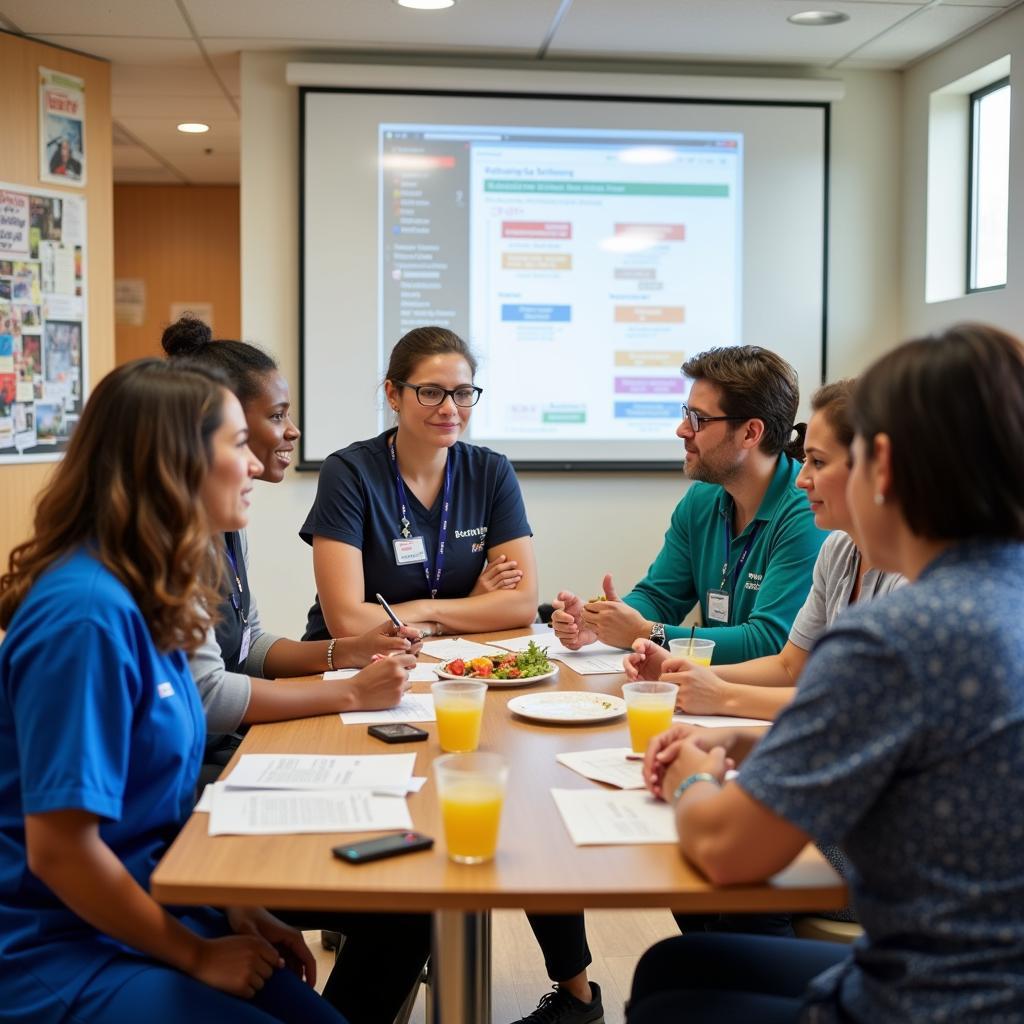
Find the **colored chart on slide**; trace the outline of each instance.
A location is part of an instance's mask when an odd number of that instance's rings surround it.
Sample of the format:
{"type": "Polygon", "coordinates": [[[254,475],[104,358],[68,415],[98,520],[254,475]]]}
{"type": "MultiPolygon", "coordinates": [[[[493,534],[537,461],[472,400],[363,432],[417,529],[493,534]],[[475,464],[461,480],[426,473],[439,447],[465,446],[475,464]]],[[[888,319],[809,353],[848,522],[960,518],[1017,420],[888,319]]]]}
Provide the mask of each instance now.
{"type": "Polygon", "coordinates": [[[724,132],[643,132],[494,127],[383,126],[413,155],[392,158],[393,172],[381,185],[393,187],[393,258],[382,270],[385,320],[389,307],[401,310],[400,330],[418,322],[440,322],[467,335],[480,359],[479,384],[502,401],[482,401],[473,414],[474,440],[636,440],[671,438],[688,385],[679,370],[685,358],[712,346],[740,343],[743,136],[724,132]],[[467,295],[456,292],[453,267],[466,271],[467,295]],[[455,163],[440,167],[444,139],[455,163]],[[443,209],[444,189],[459,197],[456,205],[443,209]],[[443,216],[448,229],[443,242],[438,227],[443,216]],[[418,139],[430,139],[419,156],[418,139]]]}

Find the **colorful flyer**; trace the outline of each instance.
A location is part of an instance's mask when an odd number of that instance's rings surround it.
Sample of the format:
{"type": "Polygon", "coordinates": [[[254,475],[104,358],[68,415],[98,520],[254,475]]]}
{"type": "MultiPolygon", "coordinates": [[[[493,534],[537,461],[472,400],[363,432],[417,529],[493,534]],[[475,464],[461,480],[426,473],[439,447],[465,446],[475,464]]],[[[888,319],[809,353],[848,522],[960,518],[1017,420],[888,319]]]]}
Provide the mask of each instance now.
{"type": "Polygon", "coordinates": [[[74,76],[40,67],[40,179],[45,182],[83,187],[86,181],[85,112],[84,80],[74,76]]]}

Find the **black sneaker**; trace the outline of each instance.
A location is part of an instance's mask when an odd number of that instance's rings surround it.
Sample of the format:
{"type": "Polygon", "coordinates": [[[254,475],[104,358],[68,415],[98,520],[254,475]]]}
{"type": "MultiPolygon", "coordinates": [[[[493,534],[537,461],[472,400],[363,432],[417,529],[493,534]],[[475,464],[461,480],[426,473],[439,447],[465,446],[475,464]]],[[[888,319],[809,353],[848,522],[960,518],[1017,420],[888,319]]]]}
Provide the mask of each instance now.
{"type": "Polygon", "coordinates": [[[569,993],[556,985],[552,991],[545,994],[534,1011],[513,1024],[603,1024],[604,1020],[600,986],[595,982],[590,982],[593,997],[589,1003],[584,1003],[569,993]]]}

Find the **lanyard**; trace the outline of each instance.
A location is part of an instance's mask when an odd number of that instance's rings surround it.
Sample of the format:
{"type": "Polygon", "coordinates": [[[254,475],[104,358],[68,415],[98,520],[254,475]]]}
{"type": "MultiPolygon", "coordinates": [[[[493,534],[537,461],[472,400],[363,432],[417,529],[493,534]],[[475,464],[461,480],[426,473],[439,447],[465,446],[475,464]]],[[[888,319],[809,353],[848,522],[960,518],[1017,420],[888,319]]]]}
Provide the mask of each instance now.
{"type": "MultiPolygon", "coordinates": [[[[731,527],[728,517],[723,519],[725,547],[725,559],[722,569],[722,579],[719,590],[724,590],[730,575],[731,527]]],[[[762,523],[759,519],[754,525],[743,549],[734,567],[735,574],[738,579],[743,566],[749,555],[762,523]]]]}
{"type": "MultiPolygon", "coordinates": [[[[438,537],[435,572],[431,573],[429,562],[425,557],[423,564],[428,590],[432,600],[436,597],[443,571],[448,526],[451,480],[450,459],[446,459],[441,521],[438,537]]],[[[396,491],[401,513],[402,536],[406,538],[410,537],[410,521],[408,517],[409,511],[404,484],[397,464],[396,441],[393,436],[389,445],[390,456],[395,475],[396,491]]]]}
{"type": "Polygon", "coordinates": [[[237,589],[237,596],[234,587],[229,587],[229,598],[233,608],[238,615],[243,625],[248,625],[248,614],[243,610],[242,601],[244,592],[239,573],[236,557],[232,548],[232,541],[225,535],[225,548],[237,589]]]}

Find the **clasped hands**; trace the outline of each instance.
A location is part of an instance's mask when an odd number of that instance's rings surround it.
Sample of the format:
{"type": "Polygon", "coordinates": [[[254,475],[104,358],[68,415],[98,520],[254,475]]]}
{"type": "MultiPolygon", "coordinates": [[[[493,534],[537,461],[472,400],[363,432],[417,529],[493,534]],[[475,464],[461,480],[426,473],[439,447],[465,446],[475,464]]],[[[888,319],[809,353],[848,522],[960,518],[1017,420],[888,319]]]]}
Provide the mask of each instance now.
{"type": "Polygon", "coordinates": [[[597,641],[625,649],[629,648],[637,638],[649,636],[653,624],[619,598],[614,587],[611,574],[606,574],[603,579],[601,597],[585,602],[577,595],[568,591],[559,592],[553,606],[552,624],[556,637],[569,649],[576,650],[597,641]]]}

